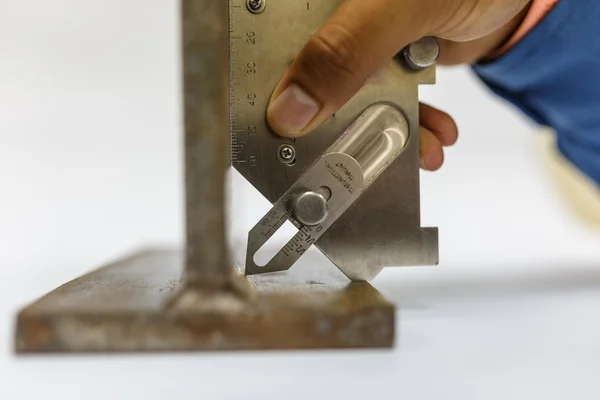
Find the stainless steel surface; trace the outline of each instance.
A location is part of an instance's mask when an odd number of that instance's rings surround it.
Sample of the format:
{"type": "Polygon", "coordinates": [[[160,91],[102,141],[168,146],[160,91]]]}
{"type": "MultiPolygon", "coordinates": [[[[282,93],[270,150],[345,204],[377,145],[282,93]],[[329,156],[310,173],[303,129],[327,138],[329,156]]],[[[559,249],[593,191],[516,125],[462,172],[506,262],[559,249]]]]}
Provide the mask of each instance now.
{"type": "Polygon", "coordinates": [[[227,139],[228,123],[228,45],[229,41],[228,26],[228,3],[220,1],[183,0],[181,4],[183,67],[183,80],[185,164],[186,222],[186,264],[189,283],[215,288],[230,286],[231,272],[227,242],[225,212],[225,173],[228,163],[227,139]]]}
{"type": "Polygon", "coordinates": [[[403,54],[410,67],[416,70],[424,69],[433,66],[439,57],[440,53],[439,45],[437,41],[434,37],[425,37],[416,42],[412,43],[403,50],[403,54]]]}
{"type": "Polygon", "coordinates": [[[245,272],[246,275],[275,272],[288,270],[327,230],[352,203],[360,194],[363,188],[364,182],[362,171],[357,161],[347,154],[332,152],[325,155],[282,196],[273,207],[255,226],[249,233],[248,238],[245,272]],[[331,192],[331,197],[328,202],[328,213],[324,221],[316,225],[304,225],[294,219],[290,210],[290,202],[293,202],[295,197],[309,191],[316,191],[322,187],[327,187],[331,192]],[[289,219],[299,230],[277,253],[266,265],[259,265],[255,257],[258,252],[283,225],[289,219]]]}
{"type": "Polygon", "coordinates": [[[283,1],[270,3],[263,13],[255,15],[247,11],[245,0],[230,0],[230,119],[232,166],[272,203],[276,203],[340,135],[373,103],[387,103],[401,110],[406,119],[408,136],[404,151],[397,158],[315,244],[328,258],[350,278],[356,280],[371,280],[386,266],[404,266],[433,265],[438,263],[437,228],[421,228],[420,221],[418,84],[435,82],[435,67],[414,71],[402,61],[392,60],[375,76],[370,79],[360,92],[327,122],[310,135],[296,139],[285,139],[272,133],[266,122],[265,111],[272,92],[282,75],[308,39],[342,2],[340,0],[283,1]],[[273,156],[281,144],[293,144],[296,153],[294,166],[283,165],[273,156]]]}
{"type": "MultiPolygon", "coordinates": [[[[295,219],[303,225],[310,226],[315,226],[324,222],[328,215],[328,207],[327,200],[324,195],[315,191],[307,191],[296,196],[293,200],[291,208],[292,214],[295,219]]],[[[329,191],[332,191],[328,188],[325,188],[329,191]]]]}

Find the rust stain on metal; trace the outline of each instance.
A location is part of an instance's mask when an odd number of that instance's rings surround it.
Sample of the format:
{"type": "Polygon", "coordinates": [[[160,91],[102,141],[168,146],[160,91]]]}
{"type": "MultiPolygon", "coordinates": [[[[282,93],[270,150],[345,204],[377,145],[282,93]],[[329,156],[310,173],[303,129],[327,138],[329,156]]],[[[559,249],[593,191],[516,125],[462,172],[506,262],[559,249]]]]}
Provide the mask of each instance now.
{"type": "Polygon", "coordinates": [[[394,340],[394,307],[388,302],[368,283],[351,283],[344,277],[329,276],[327,284],[319,285],[323,289],[315,290],[315,285],[303,285],[307,290],[301,290],[301,276],[313,276],[315,271],[296,268],[293,276],[278,280],[266,276],[251,282],[253,295],[248,297],[229,292],[199,291],[194,287],[187,288],[182,281],[174,292],[167,290],[183,271],[184,256],[176,251],[147,251],[98,270],[64,285],[22,311],[18,316],[16,338],[17,352],[100,352],[229,350],[390,347],[394,340]]]}
{"type": "Polygon", "coordinates": [[[186,278],[189,282],[204,288],[220,289],[231,288],[231,266],[227,249],[225,207],[225,172],[228,164],[229,110],[229,38],[228,27],[229,5],[227,0],[181,0],[183,72],[183,81],[186,213],[186,278]]]}

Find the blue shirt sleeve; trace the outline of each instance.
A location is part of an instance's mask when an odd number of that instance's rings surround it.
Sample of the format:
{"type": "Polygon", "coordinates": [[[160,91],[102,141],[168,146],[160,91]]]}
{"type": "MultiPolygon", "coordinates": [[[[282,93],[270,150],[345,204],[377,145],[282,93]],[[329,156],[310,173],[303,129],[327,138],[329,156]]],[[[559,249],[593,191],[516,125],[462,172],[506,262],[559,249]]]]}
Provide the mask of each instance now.
{"type": "Polygon", "coordinates": [[[562,154],[584,173],[600,185],[600,0],[561,0],[544,20],[506,54],[495,61],[473,65],[473,70],[492,91],[517,107],[539,124],[553,128],[557,134],[557,145],[562,154]]]}

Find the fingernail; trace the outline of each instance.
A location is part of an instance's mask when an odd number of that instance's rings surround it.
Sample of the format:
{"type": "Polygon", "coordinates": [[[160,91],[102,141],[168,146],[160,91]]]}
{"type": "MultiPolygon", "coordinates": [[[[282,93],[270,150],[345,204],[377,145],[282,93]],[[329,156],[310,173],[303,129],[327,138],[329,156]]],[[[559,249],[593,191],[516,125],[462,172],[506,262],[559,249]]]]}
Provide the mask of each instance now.
{"type": "Polygon", "coordinates": [[[427,170],[426,164],[424,159],[422,157],[420,160],[420,165],[421,169],[426,170],[427,170]]]}
{"type": "Polygon", "coordinates": [[[273,101],[268,110],[269,120],[280,133],[296,134],[302,131],[313,119],[320,110],[319,104],[309,95],[305,91],[295,84],[291,84],[273,101]]]}

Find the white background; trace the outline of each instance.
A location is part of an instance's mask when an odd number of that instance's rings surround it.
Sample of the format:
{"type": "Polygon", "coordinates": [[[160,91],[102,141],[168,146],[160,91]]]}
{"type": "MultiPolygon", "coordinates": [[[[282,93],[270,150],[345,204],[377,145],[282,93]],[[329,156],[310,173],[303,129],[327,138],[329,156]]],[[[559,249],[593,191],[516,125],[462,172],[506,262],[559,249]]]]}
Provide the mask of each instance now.
{"type": "MultiPolygon", "coordinates": [[[[182,228],[181,127],[180,118],[178,32],[176,0],[0,0],[0,399],[331,399],[335,398],[424,399],[599,399],[600,358],[600,234],[576,220],[562,203],[542,164],[535,129],[511,108],[491,96],[466,68],[440,71],[437,86],[424,88],[422,98],[453,113],[461,127],[460,143],[448,152],[446,165],[440,173],[423,173],[423,224],[440,227],[441,264],[437,268],[385,270],[373,283],[399,306],[398,347],[392,351],[85,357],[14,357],[12,344],[14,316],[18,308],[69,279],[147,243],[180,244],[182,228]]],[[[257,199],[246,207],[257,220],[265,208],[257,199]]]]}

